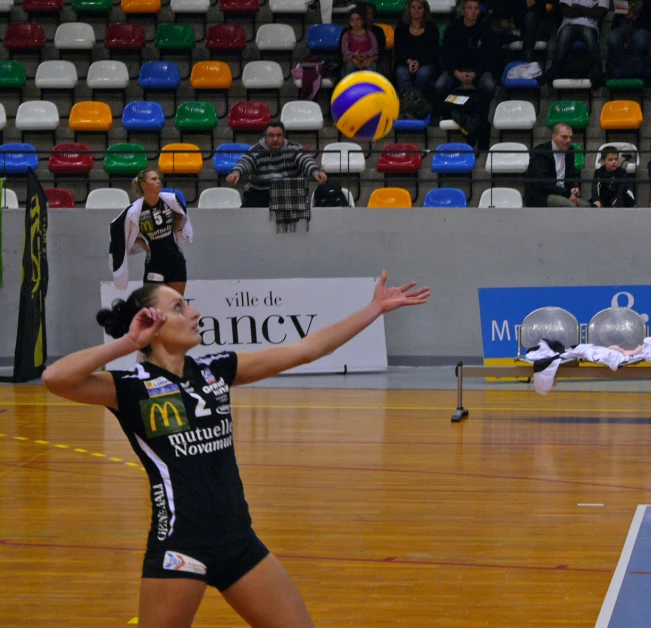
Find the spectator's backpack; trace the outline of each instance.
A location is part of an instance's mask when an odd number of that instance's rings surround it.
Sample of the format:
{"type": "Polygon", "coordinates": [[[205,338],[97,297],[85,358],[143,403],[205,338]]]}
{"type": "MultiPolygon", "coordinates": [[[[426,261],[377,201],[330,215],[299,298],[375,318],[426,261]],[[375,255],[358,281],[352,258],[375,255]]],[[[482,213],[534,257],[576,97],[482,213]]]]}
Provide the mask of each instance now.
{"type": "Polygon", "coordinates": [[[431,110],[429,101],[418,88],[408,88],[403,91],[400,98],[400,118],[410,120],[420,120],[424,119],[429,115],[431,110]]]}
{"type": "Polygon", "coordinates": [[[349,203],[347,198],[340,185],[329,181],[319,185],[314,192],[313,207],[349,207],[349,203]]]}

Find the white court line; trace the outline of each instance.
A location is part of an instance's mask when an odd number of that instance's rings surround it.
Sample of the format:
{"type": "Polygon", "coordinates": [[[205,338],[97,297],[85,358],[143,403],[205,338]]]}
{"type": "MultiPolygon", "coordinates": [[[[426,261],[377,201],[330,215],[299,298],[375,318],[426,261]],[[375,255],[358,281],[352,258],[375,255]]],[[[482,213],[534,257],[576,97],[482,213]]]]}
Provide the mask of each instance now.
{"type": "Polygon", "coordinates": [[[578,503],[577,506],[580,507],[602,507],[605,505],[602,503],[578,503]]]}
{"type": "Polygon", "coordinates": [[[595,628],[608,628],[609,624],[627,569],[635,542],[639,532],[645,511],[650,505],[638,505],[622,551],[622,553],[603,603],[595,628]]]}

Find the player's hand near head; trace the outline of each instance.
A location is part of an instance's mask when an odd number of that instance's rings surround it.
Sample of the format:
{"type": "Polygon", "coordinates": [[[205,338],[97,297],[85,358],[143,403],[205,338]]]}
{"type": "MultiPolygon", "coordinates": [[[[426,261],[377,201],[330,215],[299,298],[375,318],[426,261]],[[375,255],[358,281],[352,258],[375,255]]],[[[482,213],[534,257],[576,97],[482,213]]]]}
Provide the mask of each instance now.
{"type": "Polygon", "coordinates": [[[165,315],[161,310],[154,308],[142,308],[136,315],[132,321],[127,336],[133,343],[138,350],[142,349],[150,344],[152,339],[156,336],[167,319],[165,315]]]}
{"type": "Polygon", "coordinates": [[[387,276],[387,272],[383,271],[381,276],[376,285],[374,294],[373,301],[380,306],[382,312],[386,313],[405,306],[426,304],[431,294],[430,287],[415,288],[417,282],[413,281],[399,287],[386,287],[387,276]]]}

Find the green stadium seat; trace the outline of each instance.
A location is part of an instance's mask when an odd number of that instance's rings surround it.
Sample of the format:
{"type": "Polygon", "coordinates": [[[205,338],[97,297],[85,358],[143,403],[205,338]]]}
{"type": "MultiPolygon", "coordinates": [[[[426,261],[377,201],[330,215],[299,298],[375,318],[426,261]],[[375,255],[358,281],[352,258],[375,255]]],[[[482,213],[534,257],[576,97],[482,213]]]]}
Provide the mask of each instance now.
{"type": "Polygon", "coordinates": [[[112,176],[123,176],[132,177],[138,174],[142,170],[148,168],[148,162],[147,155],[144,148],[141,144],[129,143],[121,143],[108,147],[104,161],[104,169],[106,173],[112,176]]]}

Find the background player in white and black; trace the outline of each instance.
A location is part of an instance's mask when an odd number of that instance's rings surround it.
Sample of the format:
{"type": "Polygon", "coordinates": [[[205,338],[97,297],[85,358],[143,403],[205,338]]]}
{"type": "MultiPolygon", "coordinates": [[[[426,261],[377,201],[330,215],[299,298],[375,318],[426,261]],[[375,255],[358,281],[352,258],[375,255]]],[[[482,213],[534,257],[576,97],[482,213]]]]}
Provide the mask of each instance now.
{"type": "Polygon", "coordinates": [[[185,353],[200,342],[199,312],[188,305],[178,292],[164,285],[146,285],[98,314],[98,321],[116,341],[77,352],[60,360],[46,370],[42,379],[48,390],[70,400],[109,407],[116,416],[149,476],[152,507],[152,520],[141,580],[139,623],[141,628],[190,628],[207,584],[215,587],[247,623],[258,628],[310,628],[314,626],[301,595],[285,569],[256,536],[252,527],[233,448],[233,427],[230,409],[230,386],[254,382],[323,357],[349,341],[383,314],[404,306],[425,304],[431,294],[428,288],[415,289],[415,281],[397,288],[386,288],[386,272],[382,272],[371,303],[347,318],[313,333],[294,344],[247,353],[221,353],[194,360],[185,353]],[[128,371],[96,372],[101,366],[136,350],[142,350],[149,359],[128,371]]]}

